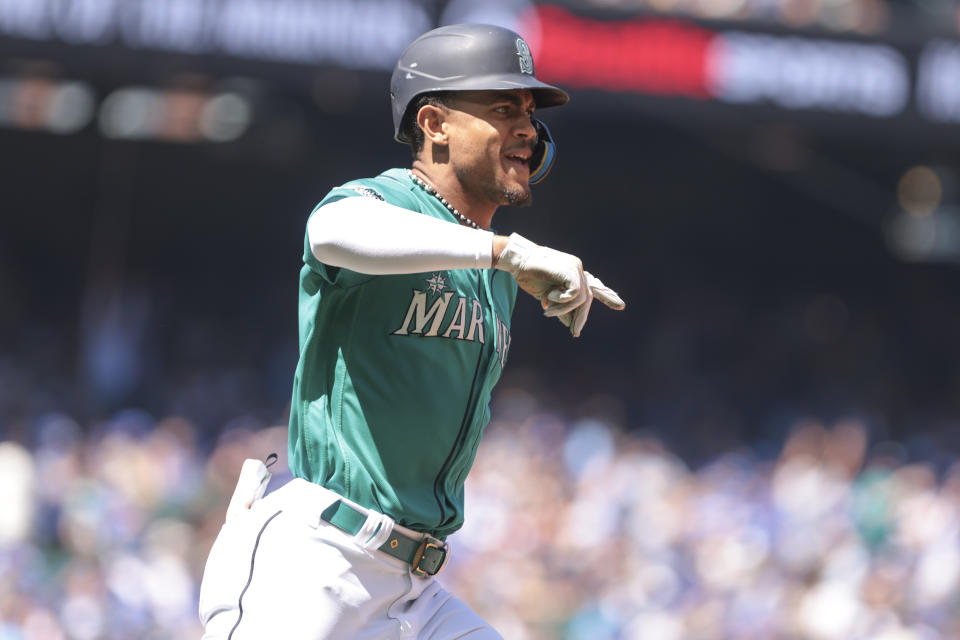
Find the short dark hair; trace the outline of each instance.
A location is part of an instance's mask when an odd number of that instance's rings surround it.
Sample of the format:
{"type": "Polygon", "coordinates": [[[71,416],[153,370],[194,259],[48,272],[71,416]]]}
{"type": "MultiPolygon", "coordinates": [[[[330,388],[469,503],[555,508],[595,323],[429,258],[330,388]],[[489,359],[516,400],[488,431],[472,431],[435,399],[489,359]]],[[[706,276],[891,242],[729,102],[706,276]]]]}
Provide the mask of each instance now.
{"type": "Polygon", "coordinates": [[[422,151],[425,140],[422,130],[417,121],[417,114],[422,107],[428,105],[443,108],[448,107],[452,92],[446,91],[421,94],[415,97],[408,106],[401,122],[401,133],[411,147],[411,152],[414,158],[422,151]]]}

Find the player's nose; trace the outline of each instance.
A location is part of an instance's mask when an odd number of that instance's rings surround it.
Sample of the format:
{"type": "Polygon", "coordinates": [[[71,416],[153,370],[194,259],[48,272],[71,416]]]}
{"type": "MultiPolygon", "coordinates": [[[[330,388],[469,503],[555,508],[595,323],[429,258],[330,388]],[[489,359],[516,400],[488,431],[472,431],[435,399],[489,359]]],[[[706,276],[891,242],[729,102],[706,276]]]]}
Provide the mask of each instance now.
{"type": "Polygon", "coordinates": [[[532,120],[530,117],[524,117],[519,119],[518,123],[514,129],[514,135],[524,139],[535,139],[537,132],[532,120]]]}

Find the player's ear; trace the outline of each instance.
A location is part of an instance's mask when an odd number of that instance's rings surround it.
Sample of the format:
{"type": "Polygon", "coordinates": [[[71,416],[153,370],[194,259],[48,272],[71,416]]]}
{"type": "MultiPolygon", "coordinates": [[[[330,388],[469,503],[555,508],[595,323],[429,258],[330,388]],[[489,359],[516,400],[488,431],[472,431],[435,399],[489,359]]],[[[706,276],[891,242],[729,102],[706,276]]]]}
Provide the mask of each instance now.
{"type": "Polygon", "coordinates": [[[425,140],[429,140],[435,145],[446,145],[448,141],[448,137],[446,131],[446,123],[447,113],[443,108],[428,104],[421,107],[417,114],[417,123],[423,132],[425,140]]]}

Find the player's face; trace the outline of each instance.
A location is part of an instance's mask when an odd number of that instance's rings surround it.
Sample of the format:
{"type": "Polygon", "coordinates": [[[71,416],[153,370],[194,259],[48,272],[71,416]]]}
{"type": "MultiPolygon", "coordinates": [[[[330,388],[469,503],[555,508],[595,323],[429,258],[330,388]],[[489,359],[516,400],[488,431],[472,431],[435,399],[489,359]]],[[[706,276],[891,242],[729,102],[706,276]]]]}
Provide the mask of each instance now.
{"type": "Polygon", "coordinates": [[[450,160],[458,178],[465,190],[497,205],[527,205],[533,200],[529,184],[530,172],[529,162],[536,142],[536,130],[531,121],[535,105],[532,93],[528,90],[505,91],[470,91],[457,94],[450,104],[448,127],[450,160]]]}

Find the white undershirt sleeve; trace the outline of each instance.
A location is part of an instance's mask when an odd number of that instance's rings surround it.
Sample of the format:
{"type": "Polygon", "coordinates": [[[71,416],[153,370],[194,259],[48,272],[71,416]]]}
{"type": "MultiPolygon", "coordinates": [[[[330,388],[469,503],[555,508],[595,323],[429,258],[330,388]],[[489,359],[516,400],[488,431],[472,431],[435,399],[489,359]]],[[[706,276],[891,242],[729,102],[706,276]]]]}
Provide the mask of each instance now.
{"type": "Polygon", "coordinates": [[[390,204],[376,198],[357,196],[342,199],[322,206],[313,213],[306,226],[312,254],[326,265],[346,268],[361,273],[373,275],[394,274],[465,268],[491,268],[493,233],[440,220],[390,204]]]}

